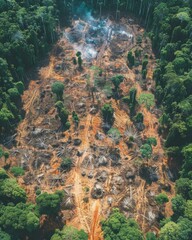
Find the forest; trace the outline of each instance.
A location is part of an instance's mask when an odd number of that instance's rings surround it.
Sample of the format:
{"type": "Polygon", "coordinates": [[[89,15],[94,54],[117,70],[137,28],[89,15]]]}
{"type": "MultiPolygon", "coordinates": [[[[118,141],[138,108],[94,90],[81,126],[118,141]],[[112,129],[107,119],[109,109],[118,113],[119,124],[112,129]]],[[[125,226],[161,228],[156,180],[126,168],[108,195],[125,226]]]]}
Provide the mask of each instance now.
{"type": "Polygon", "coordinates": [[[192,0],[15,0],[0,0],[0,157],[0,240],[66,240],[89,240],[192,240],[192,230],[192,0]],[[154,222],[150,222],[150,214],[146,216],[146,210],[157,213],[154,222]],[[97,24],[100,29],[100,41],[93,35],[97,24]],[[143,189],[143,194],[140,200],[133,200],[132,195],[142,194],[139,189],[143,189]],[[121,183],[121,179],[114,177],[118,171],[120,177],[124,174],[127,182],[121,183]],[[149,172],[154,166],[158,168],[159,174],[149,172]],[[86,41],[90,49],[81,47],[86,41]],[[33,190],[31,189],[37,176],[38,180],[33,190]],[[159,113],[152,119],[153,110],[159,113]],[[83,220],[73,220],[73,215],[83,220]],[[98,19],[95,26],[91,19],[98,19]],[[76,26],[83,28],[76,33],[76,26]],[[118,71],[113,69],[126,65],[118,71]],[[27,176],[31,182],[25,184],[27,176]],[[84,38],[79,34],[86,31],[84,38]],[[101,171],[94,172],[101,165],[101,171]],[[122,23],[122,19],[126,19],[126,24],[122,23]],[[49,58],[49,67],[45,67],[49,58]],[[90,110],[84,110],[89,104],[90,110]],[[77,25],[73,25],[75,21],[79,21],[77,25]],[[122,24],[122,29],[116,30],[122,24]],[[150,128],[150,122],[155,124],[150,128]],[[115,189],[112,195],[110,189],[115,189]],[[130,32],[126,30],[128,24],[130,32]],[[39,164],[40,159],[44,165],[39,164]],[[53,181],[49,186],[48,181],[53,181]]]}

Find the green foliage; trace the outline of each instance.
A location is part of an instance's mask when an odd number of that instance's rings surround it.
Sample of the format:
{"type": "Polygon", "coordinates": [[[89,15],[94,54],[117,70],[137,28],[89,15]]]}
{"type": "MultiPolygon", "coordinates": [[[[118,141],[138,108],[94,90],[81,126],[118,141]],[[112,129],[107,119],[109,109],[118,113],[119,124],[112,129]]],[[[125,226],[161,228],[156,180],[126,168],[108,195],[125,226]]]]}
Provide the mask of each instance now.
{"type": "Polygon", "coordinates": [[[124,215],[120,213],[118,209],[113,209],[111,215],[106,220],[102,222],[102,228],[104,235],[104,239],[109,240],[117,239],[136,240],[143,240],[143,237],[141,232],[137,224],[134,220],[130,219],[127,220],[124,215]]]}
{"type": "Polygon", "coordinates": [[[135,113],[135,109],[137,102],[136,100],[137,90],[136,88],[131,88],[129,94],[129,100],[130,98],[129,103],[130,113],[132,117],[135,113]]]}
{"type": "Polygon", "coordinates": [[[36,195],[40,195],[41,194],[41,190],[39,189],[36,190],[36,195]]]}
{"type": "Polygon", "coordinates": [[[0,229],[0,239],[3,240],[11,240],[11,236],[5,232],[0,229]]]}
{"type": "Polygon", "coordinates": [[[66,171],[70,171],[73,164],[72,160],[69,158],[63,158],[60,166],[61,169],[66,171]]]}
{"type": "Polygon", "coordinates": [[[169,200],[168,196],[164,193],[160,193],[159,195],[155,196],[155,200],[159,205],[163,205],[165,203],[169,202],[169,200]]]}
{"type": "Polygon", "coordinates": [[[76,127],[78,127],[79,123],[79,118],[76,112],[73,111],[72,115],[73,121],[76,127]]]}
{"type": "Polygon", "coordinates": [[[11,122],[14,118],[14,116],[10,110],[9,111],[5,105],[0,111],[0,128],[3,127],[6,129],[9,125],[10,128],[10,124],[11,122]]]}
{"type": "Polygon", "coordinates": [[[155,105],[155,99],[153,94],[149,93],[141,93],[138,99],[139,104],[141,105],[145,104],[143,105],[148,109],[149,109],[155,105]]]}
{"type": "Polygon", "coordinates": [[[104,104],[102,108],[101,109],[102,114],[104,122],[106,123],[110,123],[110,125],[113,121],[113,118],[114,110],[111,105],[112,104],[104,104]]]}
{"type": "Polygon", "coordinates": [[[171,203],[172,201],[172,209],[174,213],[175,218],[177,218],[178,220],[179,217],[184,215],[184,214],[186,203],[185,199],[180,195],[176,195],[173,199],[172,197],[171,203]]]}
{"type": "Polygon", "coordinates": [[[19,99],[20,98],[20,94],[17,88],[16,87],[14,88],[10,88],[8,91],[8,93],[12,101],[15,101],[19,99]]]}
{"type": "Polygon", "coordinates": [[[157,239],[154,233],[152,232],[148,232],[146,235],[146,240],[157,240],[157,239]]]}
{"type": "Polygon", "coordinates": [[[142,70],[145,70],[148,64],[148,58],[144,58],[142,62],[142,70]]]}
{"type": "Polygon", "coordinates": [[[127,57],[129,67],[132,68],[133,67],[135,63],[135,59],[132,52],[130,51],[129,50],[127,57]]]}
{"type": "Polygon", "coordinates": [[[59,114],[64,107],[64,105],[62,101],[58,101],[55,103],[55,108],[56,106],[58,112],[59,114]]]}
{"type": "Polygon", "coordinates": [[[54,235],[51,238],[51,240],[71,240],[69,239],[74,240],[88,240],[88,234],[83,231],[85,230],[78,230],[75,228],[71,226],[66,226],[60,231],[61,230],[56,230],[54,235]]]}
{"type": "Polygon", "coordinates": [[[16,87],[20,95],[23,94],[24,90],[24,86],[23,82],[20,81],[15,83],[15,87],[16,87]]]}
{"type": "Polygon", "coordinates": [[[58,100],[62,100],[63,96],[64,86],[64,84],[60,82],[54,82],[51,87],[53,93],[56,94],[58,100]]]}
{"type": "Polygon", "coordinates": [[[185,211],[184,212],[184,216],[191,220],[192,220],[192,200],[188,200],[186,203],[185,211]]]}
{"type": "Polygon", "coordinates": [[[181,196],[185,199],[192,199],[192,180],[191,180],[188,178],[181,178],[177,180],[176,183],[176,190],[177,194],[183,195],[181,196]]]}
{"type": "Polygon", "coordinates": [[[167,223],[164,227],[161,228],[160,233],[159,240],[178,240],[179,238],[179,227],[176,223],[172,222],[167,223]]]}
{"type": "Polygon", "coordinates": [[[62,194],[54,193],[55,194],[42,193],[41,195],[37,196],[36,201],[37,205],[39,209],[40,214],[55,215],[57,215],[60,210],[60,206],[63,196],[62,194]]]}
{"type": "Polygon", "coordinates": [[[15,206],[0,206],[0,216],[1,214],[0,223],[0,227],[5,231],[11,235],[13,235],[16,239],[26,231],[29,233],[31,233],[35,231],[39,228],[39,218],[33,213],[30,205],[20,203],[15,206]]]}
{"type": "Polygon", "coordinates": [[[9,177],[8,176],[6,172],[3,168],[0,168],[0,181],[5,179],[9,177]]]}
{"type": "Polygon", "coordinates": [[[124,76],[120,75],[117,75],[113,77],[112,78],[111,80],[114,86],[116,91],[119,89],[119,85],[123,82],[124,76]]]}
{"type": "Polygon", "coordinates": [[[121,135],[118,129],[116,128],[111,128],[107,133],[110,138],[111,138],[116,142],[118,142],[121,136],[121,135]]]}
{"type": "Polygon", "coordinates": [[[141,154],[143,158],[150,159],[152,155],[152,149],[151,145],[146,143],[147,144],[142,145],[140,149],[141,154]]]}
{"type": "Polygon", "coordinates": [[[16,177],[24,175],[25,172],[23,168],[19,167],[15,167],[17,166],[13,167],[12,167],[10,171],[11,171],[12,174],[16,177]]]}
{"type": "Polygon", "coordinates": [[[143,123],[144,119],[144,117],[142,113],[138,113],[134,118],[134,121],[137,123],[143,123]]]}
{"type": "Polygon", "coordinates": [[[7,178],[9,179],[0,180],[0,198],[3,203],[7,203],[11,202],[16,203],[22,202],[26,202],[26,193],[17,183],[14,179],[11,179],[7,178]]]}
{"type": "Polygon", "coordinates": [[[150,138],[147,138],[146,143],[150,145],[156,146],[157,145],[157,141],[156,138],[152,137],[148,137],[150,138]]]}

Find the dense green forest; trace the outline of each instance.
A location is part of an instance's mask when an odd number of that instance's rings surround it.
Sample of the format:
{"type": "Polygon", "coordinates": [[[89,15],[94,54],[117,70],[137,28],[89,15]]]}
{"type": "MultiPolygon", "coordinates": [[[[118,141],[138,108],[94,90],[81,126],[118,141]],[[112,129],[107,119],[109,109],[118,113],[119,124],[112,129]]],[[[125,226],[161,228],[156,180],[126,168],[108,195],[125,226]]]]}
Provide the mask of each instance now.
{"type": "MultiPolygon", "coordinates": [[[[192,0],[86,0],[87,5],[97,15],[100,11],[104,14],[110,13],[116,20],[118,16],[135,16],[140,24],[145,27],[152,41],[153,47],[157,60],[157,65],[153,75],[156,83],[156,103],[163,113],[160,119],[160,125],[159,132],[165,140],[164,145],[169,158],[170,165],[178,168],[176,184],[176,195],[172,200],[173,217],[167,219],[161,219],[160,224],[161,230],[158,238],[152,233],[142,234],[133,219],[127,220],[118,210],[114,210],[106,221],[101,222],[105,240],[123,239],[138,240],[146,238],[148,240],[158,239],[163,240],[190,240],[192,235],[192,0]]],[[[21,96],[27,84],[27,72],[30,68],[35,67],[38,62],[58,39],[59,28],[69,24],[74,14],[83,14],[85,10],[80,11],[79,6],[83,1],[41,0],[0,0],[0,119],[0,136],[12,133],[23,116],[21,101],[21,96]]],[[[40,216],[45,213],[50,217],[59,217],[59,213],[62,193],[58,191],[54,194],[37,194],[36,205],[26,203],[27,197],[25,191],[19,187],[17,183],[8,176],[4,170],[0,170],[0,240],[15,240],[24,239],[26,235],[31,239],[39,239],[40,229],[40,216]]],[[[87,234],[83,231],[79,231],[75,229],[64,227],[62,231],[57,230],[50,240],[59,240],[66,239],[74,233],[74,239],[88,239],[87,234]]],[[[6,157],[8,153],[0,150],[0,156],[6,157]]],[[[160,196],[160,204],[164,205],[164,198],[160,196]]]]}

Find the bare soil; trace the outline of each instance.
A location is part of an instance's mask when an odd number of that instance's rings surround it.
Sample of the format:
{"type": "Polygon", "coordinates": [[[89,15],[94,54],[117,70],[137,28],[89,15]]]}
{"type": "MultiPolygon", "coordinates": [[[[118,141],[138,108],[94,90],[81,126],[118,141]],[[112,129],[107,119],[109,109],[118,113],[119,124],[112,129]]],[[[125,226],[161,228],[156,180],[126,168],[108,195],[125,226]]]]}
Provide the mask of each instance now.
{"type": "MultiPolygon", "coordinates": [[[[167,193],[170,198],[174,193],[174,185],[169,179],[165,171],[167,164],[167,159],[162,146],[162,140],[158,133],[158,111],[154,108],[148,110],[143,106],[138,106],[137,112],[143,112],[145,129],[138,133],[142,141],[148,137],[156,137],[158,144],[153,149],[153,157],[147,161],[139,158],[139,145],[135,144],[132,149],[127,146],[124,134],[127,128],[134,127],[130,117],[129,108],[120,100],[116,100],[107,96],[105,89],[111,91],[110,77],[120,73],[124,76],[124,80],[120,87],[122,95],[127,96],[131,87],[135,87],[137,91],[137,97],[144,92],[148,93],[154,89],[153,72],[155,65],[155,58],[152,52],[151,43],[149,39],[143,35],[145,31],[135,24],[129,25],[127,19],[122,19],[120,25],[132,34],[133,39],[118,35],[114,36],[110,41],[104,41],[97,49],[98,53],[97,57],[88,61],[85,58],[82,72],[74,65],[72,60],[76,53],[74,43],[64,36],[54,47],[49,58],[49,64],[45,67],[39,69],[37,79],[31,79],[29,86],[22,97],[24,109],[26,113],[25,117],[18,127],[16,140],[17,144],[10,151],[11,155],[10,159],[11,165],[20,165],[26,170],[24,176],[19,178],[19,182],[26,190],[30,201],[35,201],[35,192],[39,187],[42,191],[53,192],[58,189],[66,191],[74,200],[75,206],[71,209],[63,208],[64,220],[68,225],[72,225],[89,233],[89,240],[96,240],[103,239],[100,222],[108,216],[112,208],[119,207],[127,217],[132,217],[136,219],[144,232],[150,231],[159,231],[157,222],[159,209],[154,200],[154,196],[163,191],[164,187],[169,185],[171,189],[167,193]],[[56,81],[60,81],[65,84],[64,99],[64,104],[70,112],[76,111],[80,119],[80,126],[76,130],[70,115],[71,129],[63,132],[55,107],[55,97],[51,91],[51,84],[56,81]],[[103,132],[102,125],[102,118],[100,109],[104,103],[111,103],[115,111],[114,116],[115,120],[113,126],[120,131],[121,137],[118,144],[103,132]],[[147,53],[151,58],[149,62],[147,79],[144,84],[141,75],[141,65],[131,70],[127,65],[127,52],[134,49],[141,48],[143,57],[147,53]],[[143,164],[156,169],[158,180],[149,184],[140,176],[139,172],[143,164]],[[62,172],[59,168],[63,156],[72,158],[74,166],[70,172],[62,172]],[[96,199],[91,195],[95,191],[95,184],[99,184],[103,190],[101,198],[96,199]],[[96,79],[105,82],[106,88],[96,86],[96,92],[91,93],[90,88],[95,85],[96,79]],[[99,182],[96,178],[104,170],[107,174],[106,180],[99,182]],[[107,162],[104,166],[99,164],[99,157],[105,157],[107,162]],[[113,164],[114,150],[119,157],[117,165],[113,164]],[[126,178],[126,172],[134,170],[133,178],[126,178]],[[74,139],[81,139],[80,147],[74,145],[74,139]],[[139,46],[136,40],[140,34],[142,38],[142,42],[139,46]],[[102,75],[98,76],[97,69],[102,69],[102,75]],[[92,107],[97,107],[99,111],[94,112],[92,107]],[[101,138],[95,138],[99,132],[101,138]],[[136,68],[139,73],[135,73],[136,68]]],[[[171,206],[167,203],[165,213],[166,217],[171,215],[171,206]]],[[[87,26],[83,31],[87,31],[87,26]]]]}

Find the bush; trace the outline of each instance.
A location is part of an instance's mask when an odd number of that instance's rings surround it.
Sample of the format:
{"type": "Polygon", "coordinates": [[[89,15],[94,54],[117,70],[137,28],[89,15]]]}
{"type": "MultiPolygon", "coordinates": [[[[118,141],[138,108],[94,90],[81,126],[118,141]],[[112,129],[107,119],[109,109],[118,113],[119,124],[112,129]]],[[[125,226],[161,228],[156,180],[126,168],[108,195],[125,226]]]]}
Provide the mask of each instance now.
{"type": "Polygon", "coordinates": [[[25,174],[25,170],[24,172],[23,168],[19,167],[12,167],[10,171],[11,171],[12,174],[16,177],[21,176],[25,174]]]}
{"type": "Polygon", "coordinates": [[[62,100],[64,88],[64,84],[60,82],[55,82],[53,83],[51,89],[52,87],[52,92],[56,94],[57,95],[57,99],[60,100],[62,100]]]}
{"type": "Polygon", "coordinates": [[[160,205],[164,205],[162,204],[169,202],[169,200],[168,196],[164,193],[161,193],[155,197],[155,201],[160,205]]]}
{"type": "Polygon", "coordinates": [[[73,164],[71,159],[69,158],[63,158],[60,166],[61,169],[64,170],[68,171],[71,170],[72,164],[73,164]]]}

